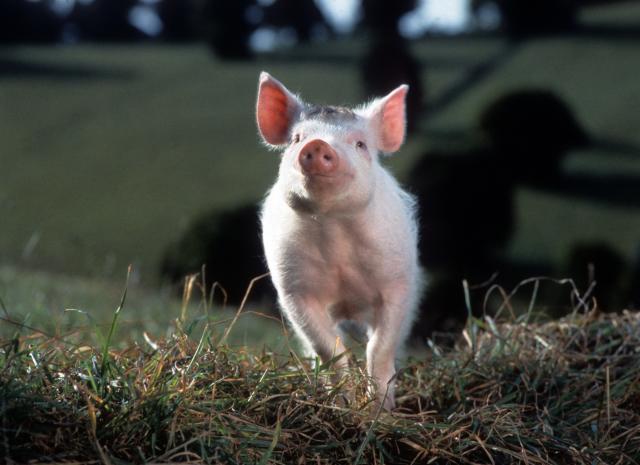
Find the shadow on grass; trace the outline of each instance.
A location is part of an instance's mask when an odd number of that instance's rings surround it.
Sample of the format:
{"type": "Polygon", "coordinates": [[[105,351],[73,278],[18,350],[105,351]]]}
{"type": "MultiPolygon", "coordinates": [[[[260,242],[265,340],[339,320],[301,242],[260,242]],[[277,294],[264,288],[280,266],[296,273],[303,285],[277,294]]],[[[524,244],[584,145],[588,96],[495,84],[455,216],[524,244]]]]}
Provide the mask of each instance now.
{"type": "Polygon", "coordinates": [[[135,74],[132,70],[121,68],[103,67],[99,67],[87,65],[63,64],[58,64],[43,62],[38,62],[31,60],[27,61],[11,57],[0,57],[0,79],[7,78],[41,78],[51,80],[68,81],[79,80],[106,79],[129,80],[134,78],[135,74]]]}

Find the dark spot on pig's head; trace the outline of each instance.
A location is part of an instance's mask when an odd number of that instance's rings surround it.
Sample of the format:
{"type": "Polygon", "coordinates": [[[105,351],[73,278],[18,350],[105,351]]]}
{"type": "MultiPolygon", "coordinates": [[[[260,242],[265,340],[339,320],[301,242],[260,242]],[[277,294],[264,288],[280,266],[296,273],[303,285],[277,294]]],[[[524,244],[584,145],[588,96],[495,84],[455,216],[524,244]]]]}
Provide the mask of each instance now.
{"type": "Polygon", "coordinates": [[[301,120],[310,120],[314,119],[329,122],[342,122],[355,120],[357,116],[353,111],[345,107],[313,105],[304,110],[301,116],[301,120]]]}

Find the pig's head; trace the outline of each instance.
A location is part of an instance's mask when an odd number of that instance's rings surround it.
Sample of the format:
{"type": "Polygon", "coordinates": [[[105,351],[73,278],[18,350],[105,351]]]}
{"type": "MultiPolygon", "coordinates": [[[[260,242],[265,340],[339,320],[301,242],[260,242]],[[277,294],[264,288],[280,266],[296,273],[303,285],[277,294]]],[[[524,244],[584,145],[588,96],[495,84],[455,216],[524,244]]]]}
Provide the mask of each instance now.
{"type": "Polygon", "coordinates": [[[393,153],[399,149],[405,138],[405,97],[409,87],[403,84],[386,96],[370,103],[353,109],[330,106],[318,106],[305,103],[292,93],[282,84],[264,71],[260,76],[257,103],[257,123],[261,135],[268,147],[283,148],[278,180],[276,187],[282,190],[288,205],[294,209],[311,213],[350,211],[368,204],[373,195],[380,170],[378,158],[380,153],[393,153]]]}

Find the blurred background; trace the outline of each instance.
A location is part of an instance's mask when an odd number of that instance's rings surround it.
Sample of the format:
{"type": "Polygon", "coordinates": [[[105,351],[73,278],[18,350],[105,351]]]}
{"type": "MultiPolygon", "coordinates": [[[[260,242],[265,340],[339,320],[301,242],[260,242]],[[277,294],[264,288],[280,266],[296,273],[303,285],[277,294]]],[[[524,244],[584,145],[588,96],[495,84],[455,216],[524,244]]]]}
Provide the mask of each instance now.
{"type": "MultiPolygon", "coordinates": [[[[60,332],[64,309],[79,305],[98,314],[116,306],[128,265],[133,265],[129,286],[135,289],[130,315],[144,327],[167,320],[166,302],[179,295],[186,275],[206,269],[199,281],[208,290],[217,281],[226,291],[229,305],[239,305],[250,279],[265,272],[256,218],[259,201],[276,176],[278,156],[262,147],[253,121],[258,73],[266,70],[311,102],[353,105],[407,83],[411,85],[408,105],[409,135],[404,149],[384,162],[420,201],[422,262],[429,272],[430,282],[416,336],[459,328],[470,308],[474,314],[495,310],[490,287],[498,284],[508,290],[528,277],[570,278],[605,311],[640,307],[640,2],[605,0],[58,0],[2,0],[0,6],[0,302],[6,319],[34,322],[60,332]],[[461,280],[469,283],[466,299],[461,280]]],[[[546,281],[541,286],[530,284],[522,300],[529,303],[534,290],[537,306],[553,318],[573,308],[568,288],[546,281]]],[[[273,290],[263,278],[249,297],[254,307],[269,314],[274,308],[273,290]]]]}

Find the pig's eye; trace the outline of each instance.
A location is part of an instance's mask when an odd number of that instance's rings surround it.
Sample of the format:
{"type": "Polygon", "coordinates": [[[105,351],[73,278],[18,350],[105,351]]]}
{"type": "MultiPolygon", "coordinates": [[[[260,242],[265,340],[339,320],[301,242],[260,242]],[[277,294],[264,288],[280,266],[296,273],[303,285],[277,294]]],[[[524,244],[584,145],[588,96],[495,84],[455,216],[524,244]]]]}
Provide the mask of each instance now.
{"type": "Polygon", "coordinates": [[[361,149],[366,149],[366,144],[362,141],[357,141],[356,144],[356,148],[361,149]]]}
{"type": "Polygon", "coordinates": [[[293,143],[298,143],[300,140],[300,135],[296,133],[296,134],[293,135],[292,140],[293,143]]]}

